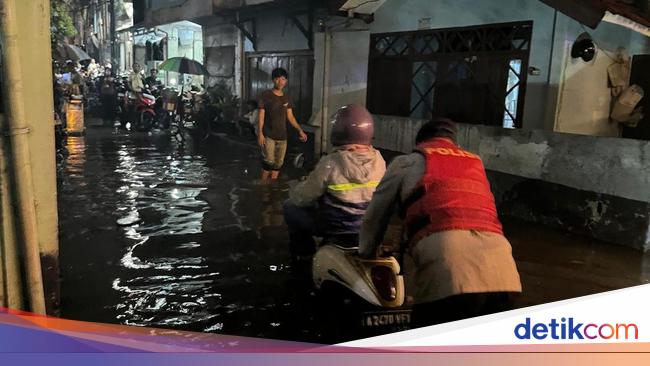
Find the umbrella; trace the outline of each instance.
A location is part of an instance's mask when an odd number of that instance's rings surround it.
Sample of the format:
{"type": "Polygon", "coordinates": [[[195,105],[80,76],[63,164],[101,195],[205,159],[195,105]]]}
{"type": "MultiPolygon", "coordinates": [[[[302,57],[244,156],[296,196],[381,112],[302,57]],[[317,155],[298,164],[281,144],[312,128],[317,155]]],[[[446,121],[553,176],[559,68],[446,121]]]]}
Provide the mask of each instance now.
{"type": "Polygon", "coordinates": [[[64,47],[65,53],[64,53],[66,58],[76,62],[89,61],[91,60],[91,56],[79,47],[74,45],[66,44],[64,47]]]}
{"type": "Polygon", "coordinates": [[[175,72],[183,74],[198,75],[209,75],[209,73],[203,65],[196,61],[183,57],[174,57],[168,59],[159,65],[158,68],[159,70],[175,72]]]}

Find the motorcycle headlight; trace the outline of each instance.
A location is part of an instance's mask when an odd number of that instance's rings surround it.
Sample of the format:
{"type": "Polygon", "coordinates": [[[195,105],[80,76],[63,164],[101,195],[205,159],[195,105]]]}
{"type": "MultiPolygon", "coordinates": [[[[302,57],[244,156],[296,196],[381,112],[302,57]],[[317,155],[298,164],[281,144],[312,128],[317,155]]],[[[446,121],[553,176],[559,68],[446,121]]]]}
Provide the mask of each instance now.
{"type": "Polygon", "coordinates": [[[395,300],[397,296],[397,290],[396,277],[391,268],[386,266],[376,266],[371,269],[371,277],[373,284],[377,290],[378,294],[384,299],[388,301],[395,300]]]}

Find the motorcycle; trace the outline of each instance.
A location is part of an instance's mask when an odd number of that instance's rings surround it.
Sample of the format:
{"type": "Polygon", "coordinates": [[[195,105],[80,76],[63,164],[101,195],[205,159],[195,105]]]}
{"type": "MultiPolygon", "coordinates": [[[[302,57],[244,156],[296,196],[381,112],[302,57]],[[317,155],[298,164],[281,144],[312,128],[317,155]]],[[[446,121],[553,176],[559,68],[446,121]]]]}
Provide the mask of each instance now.
{"type": "MultiPolygon", "coordinates": [[[[335,311],[333,321],[342,321],[338,318],[343,314],[353,317],[343,322],[360,324],[368,337],[379,331],[397,331],[406,330],[410,324],[410,310],[405,305],[405,286],[400,264],[393,254],[371,259],[361,258],[358,254],[358,247],[345,245],[346,239],[333,237],[321,239],[318,248],[312,258],[310,271],[314,287],[324,296],[326,309],[334,309],[343,307],[343,311],[335,311]]],[[[294,167],[304,171],[304,154],[298,154],[292,161],[294,167]]]]}
{"type": "Polygon", "coordinates": [[[313,268],[312,273],[315,287],[320,290],[325,282],[330,281],[345,287],[369,303],[378,307],[387,308],[398,308],[404,304],[404,282],[403,277],[400,273],[400,265],[393,256],[373,259],[363,259],[357,255],[357,248],[347,248],[332,244],[322,246],[316,253],[313,260],[313,268]]]}
{"type": "Polygon", "coordinates": [[[84,98],[85,99],[84,103],[85,109],[94,114],[98,114],[101,109],[100,88],[100,77],[96,75],[88,76],[85,80],[85,88],[86,92],[84,98]]]}
{"type": "Polygon", "coordinates": [[[123,82],[118,88],[117,99],[118,97],[119,116],[122,126],[126,126],[130,121],[136,131],[145,132],[149,131],[153,128],[162,124],[162,99],[151,94],[156,92],[148,89],[140,93],[136,93],[129,90],[123,82]]]}
{"type": "Polygon", "coordinates": [[[191,91],[186,91],[177,98],[177,109],[175,119],[175,125],[172,132],[179,142],[183,142],[187,132],[197,141],[203,141],[207,139],[211,132],[208,127],[204,122],[207,117],[205,109],[205,95],[203,94],[191,91]]]}
{"type": "Polygon", "coordinates": [[[148,132],[158,124],[158,115],[156,111],[156,97],[151,94],[144,92],[136,94],[135,107],[136,113],[135,130],[142,132],[148,132]]]}
{"type": "Polygon", "coordinates": [[[333,287],[339,287],[338,291],[335,290],[333,297],[339,297],[344,305],[353,309],[344,312],[351,313],[359,318],[352,320],[366,329],[380,329],[395,331],[407,329],[410,322],[410,310],[404,308],[405,290],[403,277],[400,273],[401,268],[396,258],[391,256],[372,259],[363,259],[357,255],[357,248],[348,248],[331,244],[327,244],[320,247],[314,256],[312,267],[312,275],[315,288],[320,291],[326,293],[327,289],[331,291],[333,287]],[[363,305],[358,302],[352,306],[350,304],[355,302],[355,298],[363,300],[363,305]]]}
{"type": "Polygon", "coordinates": [[[166,88],[162,90],[160,101],[160,119],[162,127],[170,130],[171,135],[180,143],[184,143],[188,126],[193,124],[193,109],[194,107],[192,101],[179,94],[178,91],[172,88],[166,88]]]}
{"type": "Polygon", "coordinates": [[[128,85],[128,76],[123,76],[116,80],[116,86],[117,94],[116,92],[117,102],[116,104],[117,108],[117,115],[123,128],[126,127],[129,119],[129,109],[130,105],[128,85]]]}

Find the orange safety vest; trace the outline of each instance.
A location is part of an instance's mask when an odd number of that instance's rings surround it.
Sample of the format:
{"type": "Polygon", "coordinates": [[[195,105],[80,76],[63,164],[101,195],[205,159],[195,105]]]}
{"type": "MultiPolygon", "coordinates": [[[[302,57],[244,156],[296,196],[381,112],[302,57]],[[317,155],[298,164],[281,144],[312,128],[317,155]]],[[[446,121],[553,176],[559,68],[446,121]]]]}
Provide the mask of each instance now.
{"type": "Polygon", "coordinates": [[[493,232],[503,234],[502,227],[499,221],[494,199],[480,156],[461,149],[449,140],[442,138],[434,138],[417,146],[415,150],[425,156],[425,172],[413,193],[403,204],[404,221],[409,241],[414,243],[435,232],[454,230],[472,230],[493,232]]]}

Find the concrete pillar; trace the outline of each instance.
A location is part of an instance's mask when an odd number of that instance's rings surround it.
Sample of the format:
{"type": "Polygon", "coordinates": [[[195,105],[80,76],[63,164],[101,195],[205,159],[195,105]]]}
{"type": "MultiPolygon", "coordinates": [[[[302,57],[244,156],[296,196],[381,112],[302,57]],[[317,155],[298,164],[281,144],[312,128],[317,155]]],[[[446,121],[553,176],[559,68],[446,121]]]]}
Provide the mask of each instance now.
{"type": "MultiPolygon", "coordinates": [[[[59,301],[59,263],[57,195],[54,133],[52,75],[49,20],[50,16],[50,0],[2,0],[7,3],[11,2],[16,11],[18,55],[21,67],[19,77],[22,81],[23,106],[25,111],[24,118],[29,129],[28,138],[30,165],[33,178],[33,202],[36,212],[36,228],[44,280],[47,311],[50,315],[57,313],[59,301]]],[[[10,201],[13,197],[10,192],[2,191],[2,229],[13,228],[12,218],[6,215],[12,208],[7,209],[6,205],[16,205],[10,201]]],[[[14,246],[16,237],[3,231],[2,242],[4,250],[14,246]]],[[[5,165],[1,181],[4,187],[12,178],[11,165],[5,165]]],[[[21,284],[15,279],[9,279],[6,288],[21,288],[21,284]]],[[[3,253],[9,261],[14,260],[3,253]]],[[[4,150],[9,156],[13,152],[4,150]]],[[[7,147],[5,139],[2,146],[7,147]]]]}
{"type": "MultiPolygon", "coordinates": [[[[11,183],[8,181],[10,176],[7,156],[9,149],[8,139],[0,139],[0,306],[15,309],[19,309],[23,307],[24,297],[22,289],[23,285],[21,275],[20,261],[17,247],[18,243],[16,233],[12,198],[10,194],[10,189],[11,183]]],[[[3,114],[0,114],[0,130],[4,130],[5,123],[3,114]]]]}

